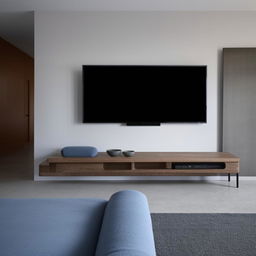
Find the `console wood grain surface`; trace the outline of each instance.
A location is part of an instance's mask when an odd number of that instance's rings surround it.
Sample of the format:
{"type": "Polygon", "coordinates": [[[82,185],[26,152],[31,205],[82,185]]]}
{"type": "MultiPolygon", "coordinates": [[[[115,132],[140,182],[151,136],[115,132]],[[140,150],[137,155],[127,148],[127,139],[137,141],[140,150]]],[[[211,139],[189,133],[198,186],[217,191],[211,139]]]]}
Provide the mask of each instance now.
{"type": "Polygon", "coordinates": [[[224,152],[136,152],[134,156],[130,157],[126,157],[122,156],[118,157],[110,157],[107,153],[101,152],[96,157],[90,158],[70,158],[59,156],[54,156],[50,157],[40,164],[40,175],[43,176],[162,176],[185,175],[213,175],[222,174],[239,173],[239,165],[240,159],[232,154],[224,152]],[[215,169],[174,169],[172,163],[224,163],[225,168],[215,169]]]}

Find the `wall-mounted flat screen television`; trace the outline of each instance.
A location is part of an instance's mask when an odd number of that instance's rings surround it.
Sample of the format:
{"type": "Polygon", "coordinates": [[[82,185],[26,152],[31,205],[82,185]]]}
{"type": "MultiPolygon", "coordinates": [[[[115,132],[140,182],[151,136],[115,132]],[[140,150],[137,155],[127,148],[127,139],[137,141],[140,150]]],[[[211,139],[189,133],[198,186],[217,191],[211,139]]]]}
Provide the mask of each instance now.
{"type": "Polygon", "coordinates": [[[150,125],[164,123],[205,123],[207,119],[207,99],[206,95],[207,83],[207,66],[156,66],[134,65],[83,65],[83,91],[84,95],[83,99],[84,103],[83,116],[84,123],[123,123],[133,125],[150,125]]]}

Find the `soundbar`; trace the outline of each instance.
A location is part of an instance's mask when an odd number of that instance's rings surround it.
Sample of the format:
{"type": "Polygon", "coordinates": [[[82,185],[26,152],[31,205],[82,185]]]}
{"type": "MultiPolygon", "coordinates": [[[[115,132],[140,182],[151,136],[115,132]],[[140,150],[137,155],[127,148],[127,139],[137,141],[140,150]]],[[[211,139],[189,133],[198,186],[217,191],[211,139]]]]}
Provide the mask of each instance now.
{"type": "Polygon", "coordinates": [[[225,163],[221,162],[209,162],[211,163],[203,162],[185,162],[179,163],[181,162],[175,162],[177,163],[172,163],[172,169],[225,169],[226,166],[225,163]]]}
{"type": "Polygon", "coordinates": [[[129,122],[125,124],[128,126],[160,126],[161,124],[162,123],[154,122],[129,122]]]}

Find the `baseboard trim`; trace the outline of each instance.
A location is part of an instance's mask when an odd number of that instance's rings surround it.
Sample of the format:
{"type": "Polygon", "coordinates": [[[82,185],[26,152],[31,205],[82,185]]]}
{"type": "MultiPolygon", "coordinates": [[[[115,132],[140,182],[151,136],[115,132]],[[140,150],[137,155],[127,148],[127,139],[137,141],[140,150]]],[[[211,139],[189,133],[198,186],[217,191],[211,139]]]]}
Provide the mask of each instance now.
{"type": "Polygon", "coordinates": [[[239,180],[249,180],[247,181],[252,180],[256,180],[256,176],[239,176],[239,180]]]}
{"type": "MultiPolygon", "coordinates": [[[[60,177],[47,177],[35,176],[34,179],[36,181],[90,181],[208,181],[206,180],[213,181],[218,181],[227,180],[227,176],[173,176],[138,176],[134,177],[128,176],[110,176],[112,177],[106,176],[100,176],[102,177],[94,176],[89,177],[87,176],[82,176],[76,177],[78,176],[60,177]]],[[[256,176],[240,176],[239,179],[241,181],[245,180],[246,181],[251,181],[256,180],[256,176]]],[[[235,176],[231,176],[231,181],[235,180],[235,176]]]]}

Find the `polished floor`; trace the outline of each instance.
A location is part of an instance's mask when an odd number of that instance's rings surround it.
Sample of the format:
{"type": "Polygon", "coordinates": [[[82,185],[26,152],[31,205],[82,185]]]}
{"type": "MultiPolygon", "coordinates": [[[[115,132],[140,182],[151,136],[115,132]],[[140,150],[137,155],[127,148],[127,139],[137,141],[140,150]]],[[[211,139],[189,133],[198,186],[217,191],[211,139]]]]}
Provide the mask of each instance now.
{"type": "Polygon", "coordinates": [[[256,213],[256,180],[252,181],[241,180],[239,189],[235,188],[235,179],[229,183],[226,181],[182,181],[112,181],[43,181],[37,182],[33,181],[33,173],[32,154],[31,150],[26,148],[25,150],[0,157],[0,198],[70,198],[99,197],[108,199],[110,195],[117,191],[127,189],[133,189],[138,190],[146,194],[148,198],[151,212],[188,213],[256,213]]]}

